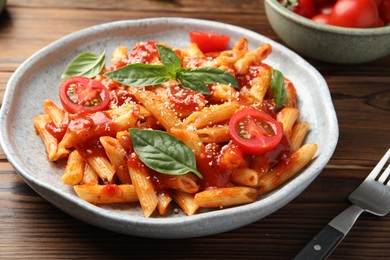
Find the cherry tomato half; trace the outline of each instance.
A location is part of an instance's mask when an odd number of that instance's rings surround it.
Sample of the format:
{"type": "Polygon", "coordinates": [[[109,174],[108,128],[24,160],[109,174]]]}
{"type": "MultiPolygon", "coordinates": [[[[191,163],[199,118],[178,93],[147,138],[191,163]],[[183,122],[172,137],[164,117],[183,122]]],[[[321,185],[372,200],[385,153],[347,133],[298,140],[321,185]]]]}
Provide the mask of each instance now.
{"type": "Polygon", "coordinates": [[[331,16],[331,23],[337,26],[357,28],[363,28],[376,27],[378,23],[378,18],[379,18],[377,6],[373,0],[338,0],[334,6],[331,16]]]}
{"type": "Polygon", "coordinates": [[[92,113],[98,111],[104,110],[108,106],[110,99],[109,92],[107,88],[99,82],[82,76],[76,76],[67,79],[63,81],[60,87],[60,100],[65,110],[71,113],[83,112],[87,112],[92,113]]]}
{"type": "Polygon", "coordinates": [[[209,52],[213,52],[222,51],[226,50],[230,40],[230,36],[219,34],[210,33],[204,32],[196,32],[192,31],[191,33],[190,31],[190,40],[192,43],[196,43],[201,51],[206,53],[209,52]]]}
{"type": "Polygon", "coordinates": [[[230,119],[229,124],[230,135],[234,143],[238,145],[246,154],[262,154],[275,148],[281,141],[283,131],[281,126],[277,121],[267,114],[253,108],[247,107],[235,113],[230,119]]]}

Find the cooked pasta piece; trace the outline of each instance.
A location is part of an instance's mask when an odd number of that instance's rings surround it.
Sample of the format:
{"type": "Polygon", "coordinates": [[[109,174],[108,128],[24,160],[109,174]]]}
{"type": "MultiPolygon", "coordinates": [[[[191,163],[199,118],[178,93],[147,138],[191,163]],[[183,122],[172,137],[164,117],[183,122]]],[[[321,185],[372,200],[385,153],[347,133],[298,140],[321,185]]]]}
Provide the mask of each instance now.
{"type": "Polygon", "coordinates": [[[277,187],[279,187],[294,176],[304,167],[305,167],[315,154],[317,150],[317,144],[305,144],[297,150],[293,152],[287,160],[281,162],[272,169],[262,177],[260,178],[259,183],[260,191],[263,193],[269,192],[277,187]]]}
{"type": "Polygon", "coordinates": [[[77,150],[73,150],[69,155],[65,169],[62,178],[61,178],[64,183],[70,185],[75,185],[79,184],[82,180],[84,175],[85,163],[85,161],[81,156],[77,150]]]}
{"type": "Polygon", "coordinates": [[[198,135],[202,142],[207,143],[221,143],[230,141],[230,138],[229,129],[228,125],[216,125],[218,126],[207,127],[195,130],[194,132],[198,135]]]}
{"type": "Polygon", "coordinates": [[[173,199],[176,203],[186,214],[190,216],[196,214],[196,213],[199,209],[199,205],[195,202],[193,193],[191,194],[177,190],[176,190],[172,192],[172,195],[173,199]]]}
{"type": "Polygon", "coordinates": [[[115,175],[115,170],[111,163],[109,161],[107,157],[102,154],[94,154],[90,155],[85,158],[86,161],[93,169],[98,175],[103,182],[103,183],[107,184],[112,183],[116,180],[114,179],[115,175]]]}
{"type": "Polygon", "coordinates": [[[302,144],[309,130],[309,123],[307,122],[298,122],[293,126],[290,139],[291,147],[291,149],[294,151],[298,149],[302,144]]]}
{"type": "Polygon", "coordinates": [[[93,169],[88,163],[85,163],[83,178],[81,182],[81,184],[83,184],[94,185],[99,183],[99,177],[95,171],[93,169]]]}
{"type": "Polygon", "coordinates": [[[163,193],[158,193],[158,200],[157,209],[160,215],[164,215],[166,214],[168,210],[172,200],[172,196],[169,194],[165,192],[163,193]]]}
{"type": "Polygon", "coordinates": [[[52,101],[48,99],[47,99],[45,100],[44,101],[44,107],[45,113],[49,115],[54,124],[58,127],[60,127],[65,117],[65,112],[61,109],[52,101]]]}
{"type": "Polygon", "coordinates": [[[50,161],[56,161],[67,156],[69,153],[69,151],[63,147],[59,146],[58,141],[56,138],[47,131],[46,126],[51,120],[50,116],[46,114],[42,115],[40,115],[36,116],[34,120],[34,124],[45,145],[47,155],[50,161]]]}
{"type": "Polygon", "coordinates": [[[258,190],[253,188],[236,186],[237,187],[221,188],[211,189],[200,192],[195,195],[195,203],[201,207],[207,208],[226,207],[245,204],[253,202],[258,198],[259,194],[258,190]]]}
{"type": "Polygon", "coordinates": [[[150,111],[153,115],[161,124],[166,130],[170,130],[172,128],[177,128],[181,126],[181,121],[173,111],[169,109],[165,101],[151,91],[136,91],[134,94],[136,98],[146,109],[150,111]]]}
{"type": "Polygon", "coordinates": [[[183,124],[184,127],[194,127],[195,129],[199,129],[204,127],[216,125],[217,124],[229,120],[230,118],[239,107],[239,103],[235,101],[231,102],[227,102],[220,105],[216,105],[210,106],[205,108],[199,112],[195,112],[186,119],[183,124]]]}
{"type": "Polygon", "coordinates": [[[241,59],[237,60],[237,61],[234,65],[236,69],[239,74],[243,74],[247,73],[250,66],[260,64],[262,60],[263,60],[272,52],[272,48],[270,44],[265,44],[252,51],[248,51],[241,59]]]}
{"type": "Polygon", "coordinates": [[[297,120],[299,116],[300,113],[298,109],[294,108],[286,108],[288,107],[284,108],[278,113],[277,118],[278,122],[282,123],[285,134],[290,137],[293,126],[297,120]]]}
{"type": "Polygon", "coordinates": [[[122,184],[131,184],[131,180],[128,169],[126,161],[126,153],[122,147],[119,141],[115,138],[107,136],[100,137],[100,142],[104,148],[107,155],[111,163],[114,168],[117,175],[119,179],[122,184]]]}
{"type": "MultiPolygon", "coordinates": [[[[159,202],[158,198],[155,191],[153,184],[147,169],[137,158],[132,158],[130,163],[128,164],[130,176],[135,189],[136,193],[141,205],[145,217],[150,217],[155,210],[159,202]]],[[[137,155],[132,155],[135,156],[137,155]]]]}
{"type": "Polygon", "coordinates": [[[125,203],[130,203],[138,201],[138,198],[135,191],[133,185],[125,184],[117,185],[113,184],[99,185],[90,185],[87,184],[83,185],[77,185],[73,187],[76,193],[80,198],[93,204],[102,204],[125,203]]]}
{"type": "Polygon", "coordinates": [[[232,182],[233,182],[240,185],[251,187],[257,187],[258,185],[258,181],[259,177],[258,173],[254,170],[250,168],[244,167],[234,168],[231,177],[232,182]]]}

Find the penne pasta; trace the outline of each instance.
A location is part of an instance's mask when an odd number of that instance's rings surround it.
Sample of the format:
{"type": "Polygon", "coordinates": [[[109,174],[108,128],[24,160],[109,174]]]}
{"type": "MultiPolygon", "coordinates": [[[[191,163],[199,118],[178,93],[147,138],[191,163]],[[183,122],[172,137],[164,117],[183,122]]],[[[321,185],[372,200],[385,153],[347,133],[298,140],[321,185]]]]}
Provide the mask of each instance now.
{"type": "Polygon", "coordinates": [[[172,192],[172,195],[173,199],[180,208],[189,216],[196,214],[196,213],[199,209],[199,205],[195,202],[193,193],[191,194],[177,190],[176,190],[172,192]]]}
{"type": "Polygon", "coordinates": [[[81,184],[95,185],[99,183],[99,177],[95,171],[93,169],[88,163],[85,163],[83,178],[82,179],[81,184]]]}
{"type": "Polygon", "coordinates": [[[252,65],[256,65],[260,64],[262,60],[263,60],[271,53],[272,49],[271,45],[267,44],[265,44],[252,51],[248,51],[241,59],[237,60],[237,61],[234,65],[235,68],[239,74],[243,74],[247,73],[250,66],[252,65]]]}
{"type": "Polygon", "coordinates": [[[219,123],[227,121],[239,107],[239,103],[235,101],[233,102],[227,102],[220,105],[216,105],[207,107],[203,109],[203,110],[199,112],[195,112],[186,119],[183,124],[184,127],[188,127],[190,126],[196,129],[204,128],[205,127],[215,125],[219,123]]]}
{"type": "Polygon", "coordinates": [[[254,79],[252,81],[251,87],[249,91],[249,95],[254,99],[254,102],[259,102],[260,104],[263,100],[271,84],[272,74],[271,70],[266,70],[265,72],[254,79]]]}
{"type": "Polygon", "coordinates": [[[34,122],[35,127],[37,130],[43,141],[46,148],[46,152],[49,160],[52,161],[56,161],[67,156],[69,153],[69,151],[63,147],[60,146],[57,139],[47,131],[46,126],[51,120],[50,116],[46,114],[42,115],[39,115],[35,117],[34,122]]]}
{"type": "Polygon", "coordinates": [[[231,177],[232,182],[236,184],[251,187],[257,187],[258,185],[259,176],[257,172],[254,170],[250,168],[244,167],[239,167],[241,168],[237,168],[233,169],[231,177]]]}
{"type": "Polygon", "coordinates": [[[56,105],[53,101],[47,99],[45,100],[44,101],[44,109],[46,114],[49,115],[54,124],[58,127],[60,127],[65,117],[65,112],[56,105]]]}
{"type": "Polygon", "coordinates": [[[290,137],[292,129],[300,114],[298,109],[294,108],[286,108],[288,107],[284,108],[278,113],[277,118],[278,122],[282,123],[285,134],[290,137]]]}
{"type": "Polygon", "coordinates": [[[86,161],[93,169],[98,175],[103,182],[103,183],[107,184],[112,183],[116,180],[114,178],[115,174],[115,170],[111,163],[109,162],[108,158],[104,156],[101,154],[93,154],[91,155],[86,157],[85,159],[86,161]]]}
{"type": "Polygon", "coordinates": [[[195,195],[195,203],[201,207],[207,208],[226,207],[245,204],[253,202],[258,198],[259,194],[258,190],[253,188],[245,187],[231,187],[227,188],[219,188],[207,190],[200,192],[195,195]]]}
{"type": "Polygon", "coordinates": [[[155,210],[159,202],[158,198],[153,185],[149,174],[145,166],[136,158],[132,158],[128,165],[132,183],[133,183],[136,193],[141,205],[145,217],[150,217],[155,210]]]}
{"type": "Polygon", "coordinates": [[[231,102],[235,100],[236,100],[240,93],[231,86],[224,84],[215,84],[212,88],[212,92],[209,98],[210,101],[215,102],[221,103],[222,102],[231,102]]]}
{"type": "Polygon", "coordinates": [[[133,185],[125,184],[117,185],[113,184],[97,185],[91,185],[85,184],[87,185],[78,185],[74,186],[74,190],[80,198],[93,204],[98,204],[98,205],[102,204],[125,203],[130,203],[138,201],[138,199],[133,185]]]}
{"type": "Polygon", "coordinates": [[[61,178],[64,183],[70,185],[76,185],[80,183],[83,179],[85,166],[85,161],[78,152],[77,150],[73,150],[69,155],[65,169],[62,178],[61,178]]]}
{"type": "Polygon", "coordinates": [[[104,136],[99,139],[110,161],[110,162],[114,168],[118,178],[122,184],[131,184],[131,180],[128,169],[126,161],[126,154],[119,141],[115,138],[107,136],[104,136]]]}
{"type": "Polygon", "coordinates": [[[194,132],[196,133],[201,141],[205,143],[222,143],[230,141],[230,138],[229,129],[228,125],[216,125],[218,126],[207,127],[195,130],[194,132]]]}
{"type": "Polygon", "coordinates": [[[172,128],[177,128],[181,126],[181,121],[176,115],[159,96],[150,91],[136,91],[134,94],[137,100],[148,110],[149,110],[165,129],[169,130],[172,128]]]}
{"type": "Polygon", "coordinates": [[[294,151],[298,149],[302,144],[309,130],[309,126],[308,122],[298,122],[293,126],[290,139],[291,147],[291,149],[294,151]]]}
{"type": "Polygon", "coordinates": [[[313,157],[317,150],[317,144],[305,144],[297,150],[292,153],[286,160],[281,162],[262,177],[260,178],[259,183],[260,191],[263,193],[269,192],[277,187],[279,187],[299,172],[302,168],[306,166],[313,157]]]}
{"type": "Polygon", "coordinates": [[[168,210],[172,200],[172,196],[169,194],[165,192],[164,193],[160,193],[156,196],[158,196],[158,200],[157,209],[160,215],[164,215],[166,214],[168,210]]]}

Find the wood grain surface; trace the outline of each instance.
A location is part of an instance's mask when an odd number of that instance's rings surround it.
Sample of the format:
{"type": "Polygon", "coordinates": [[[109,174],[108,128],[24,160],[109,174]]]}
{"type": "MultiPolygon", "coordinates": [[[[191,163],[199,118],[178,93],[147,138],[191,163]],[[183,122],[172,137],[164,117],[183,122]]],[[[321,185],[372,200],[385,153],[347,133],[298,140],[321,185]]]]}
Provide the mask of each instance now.
{"type": "MultiPolygon", "coordinates": [[[[340,136],[337,148],[332,158],[319,177],[299,196],[290,203],[270,216],[237,230],[207,237],[177,240],[163,240],[139,238],[119,234],[104,230],[79,221],[64,213],[37,195],[15,172],[0,147],[0,259],[290,259],[330,220],[349,205],[347,197],[360,183],[390,146],[390,56],[370,63],[350,66],[329,64],[307,59],[325,78],[329,86],[339,122],[340,136]]],[[[85,0],[8,0],[6,11],[0,15],[0,106],[8,79],[19,65],[35,52],[52,42],[72,32],[102,23],[119,20],[155,17],[187,17],[214,20],[244,27],[283,43],[275,34],[267,21],[262,0],[227,0],[223,1],[191,0],[122,0],[85,0]]],[[[390,259],[390,216],[380,218],[364,213],[351,231],[328,259],[390,259]]]]}

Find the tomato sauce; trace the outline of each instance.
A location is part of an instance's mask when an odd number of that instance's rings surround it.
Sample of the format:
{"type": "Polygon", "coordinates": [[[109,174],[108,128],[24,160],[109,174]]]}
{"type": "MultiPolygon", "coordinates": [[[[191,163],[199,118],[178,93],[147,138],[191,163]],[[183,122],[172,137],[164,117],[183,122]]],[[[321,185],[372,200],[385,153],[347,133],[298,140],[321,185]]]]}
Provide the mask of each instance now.
{"type": "Polygon", "coordinates": [[[260,75],[261,75],[266,71],[272,69],[272,67],[266,64],[262,63],[262,64],[255,66],[251,66],[249,69],[248,73],[244,74],[240,74],[236,75],[236,77],[238,81],[241,88],[244,87],[250,88],[252,80],[260,75]]]}
{"type": "Polygon", "coordinates": [[[194,111],[199,111],[204,107],[206,102],[203,94],[191,90],[185,89],[180,86],[170,87],[168,93],[168,97],[171,104],[171,108],[180,116],[187,116],[194,111]]]}
{"type": "Polygon", "coordinates": [[[92,114],[76,114],[72,121],[70,122],[68,127],[71,132],[75,133],[76,137],[73,144],[76,148],[82,157],[86,158],[92,155],[103,155],[105,152],[98,139],[102,136],[116,136],[116,131],[114,125],[108,113],[104,112],[97,112],[92,114]]]}
{"type": "Polygon", "coordinates": [[[58,127],[55,125],[53,121],[51,121],[46,124],[45,128],[52,136],[56,138],[58,142],[60,142],[65,134],[68,126],[67,124],[62,124],[58,127]]]}
{"type": "Polygon", "coordinates": [[[284,133],[279,144],[272,150],[264,154],[268,161],[269,168],[273,167],[280,162],[283,161],[291,155],[292,151],[291,152],[291,147],[289,139],[284,133]]]}
{"type": "Polygon", "coordinates": [[[104,186],[102,190],[102,193],[110,197],[112,197],[116,195],[119,189],[119,187],[117,185],[113,184],[108,184],[104,185],[104,186]]]}
{"type": "Polygon", "coordinates": [[[160,60],[159,54],[157,49],[156,46],[157,42],[153,41],[149,41],[147,42],[141,42],[136,44],[133,49],[128,59],[128,64],[138,63],[149,64],[154,62],[160,60]]]}
{"type": "Polygon", "coordinates": [[[212,188],[223,187],[228,187],[232,186],[230,179],[231,173],[231,169],[223,167],[219,164],[220,148],[217,144],[208,144],[206,148],[205,152],[196,157],[197,163],[197,167],[203,176],[204,177],[200,181],[201,190],[212,188]]]}

